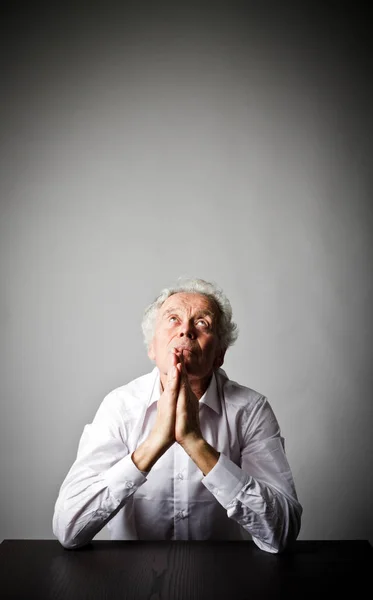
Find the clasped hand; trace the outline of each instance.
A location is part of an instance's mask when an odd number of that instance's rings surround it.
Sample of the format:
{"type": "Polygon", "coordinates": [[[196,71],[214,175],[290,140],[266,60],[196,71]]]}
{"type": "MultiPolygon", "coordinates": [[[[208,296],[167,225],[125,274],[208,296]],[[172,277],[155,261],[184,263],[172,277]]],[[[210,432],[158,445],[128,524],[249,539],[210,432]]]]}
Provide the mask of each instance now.
{"type": "Polygon", "coordinates": [[[169,447],[176,441],[182,446],[191,441],[196,441],[202,438],[199,419],[199,401],[193,392],[190,385],[184,361],[183,353],[173,350],[169,356],[167,379],[163,392],[158,402],[156,422],[155,421],[154,432],[161,441],[162,446],[169,447]]]}

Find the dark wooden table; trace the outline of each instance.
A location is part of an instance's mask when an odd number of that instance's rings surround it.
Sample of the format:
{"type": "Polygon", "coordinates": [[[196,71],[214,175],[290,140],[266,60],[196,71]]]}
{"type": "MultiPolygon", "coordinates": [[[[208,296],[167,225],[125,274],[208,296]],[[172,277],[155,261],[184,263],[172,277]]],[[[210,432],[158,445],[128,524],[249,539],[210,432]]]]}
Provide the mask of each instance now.
{"type": "Polygon", "coordinates": [[[279,555],[262,552],[251,542],[120,542],[96,541],[79,550],[64,550],[56,540],[4,540],[0,545],[0,599],[45,600],[58,599],[77,600],[195,600],[205,599],[248,600],[275,598],[335,598],[337,594],[354,593],[350,598],[359,598],[366,584],[370,585],[364,596],[373,592],[369,581],[373,575],[373,547],[366,541],[297,541],[292,550],[279,555]]]}

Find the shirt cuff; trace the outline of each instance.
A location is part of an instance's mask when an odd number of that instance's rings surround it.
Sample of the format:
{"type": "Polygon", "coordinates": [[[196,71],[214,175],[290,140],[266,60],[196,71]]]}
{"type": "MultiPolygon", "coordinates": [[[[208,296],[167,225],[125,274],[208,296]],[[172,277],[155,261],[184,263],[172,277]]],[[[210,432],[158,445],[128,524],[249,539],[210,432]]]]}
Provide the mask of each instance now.
{"type": "Polygon", "coordinates": [[[224,455],[225,454],[220,453],[219,460],[209,473],[202,479],[202,482],[209,491],[214,495],[221,505],[225,508],[234,500],[242,488],[250,481],[251,477],[248,475],[239,467],[224,455]]]}
{"type": "Polygon", "coordinates": [[[106,481],[111,493],[120,502],[124,499],[132,495],[147,479],[143,472],[138,469],[132,460],[131,454],[128,454],[111,467],[105,474],[106,481]]]}

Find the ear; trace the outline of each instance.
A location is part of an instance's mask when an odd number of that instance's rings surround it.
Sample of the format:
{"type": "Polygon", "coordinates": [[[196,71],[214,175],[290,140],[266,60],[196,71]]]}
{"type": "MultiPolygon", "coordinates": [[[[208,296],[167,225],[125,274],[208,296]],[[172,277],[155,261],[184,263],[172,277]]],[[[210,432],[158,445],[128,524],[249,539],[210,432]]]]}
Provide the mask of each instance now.
{"type": "Polygon", "coordinates": [[[153,341],[152,341],[149,346],[148,349],[148,357],[151,359],[149,360],[155,361],[155,354],[153,341]]]}
{"type": "Polygon", "coordinates": [[[218,369],[219,368],[223,365],[224,361],[224,357],[226,352],[226,349],[219,348],[217,351],[214,362],[214,369],[218,369]]]}

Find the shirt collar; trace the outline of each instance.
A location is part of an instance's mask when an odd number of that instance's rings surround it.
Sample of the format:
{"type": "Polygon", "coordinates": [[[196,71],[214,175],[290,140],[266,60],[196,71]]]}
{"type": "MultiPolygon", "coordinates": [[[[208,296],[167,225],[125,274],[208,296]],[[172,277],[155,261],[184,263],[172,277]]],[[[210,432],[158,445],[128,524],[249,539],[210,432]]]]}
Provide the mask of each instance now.
{"type": "MultiPolygon", "coordinates": [[[[218,389],[215,372],[214,372],[211,379],[210,383],[206,391],[199,402],[205,404],[215,411],[217,414],[221,414],[221,407],[219,398],[218,389]]],[[[156,366],[153,370],[154,378],[154,383],[151,392],[148,404],[148,407],[159,400],[161,394],[160,377],[159,370],[156,366]]]]}

